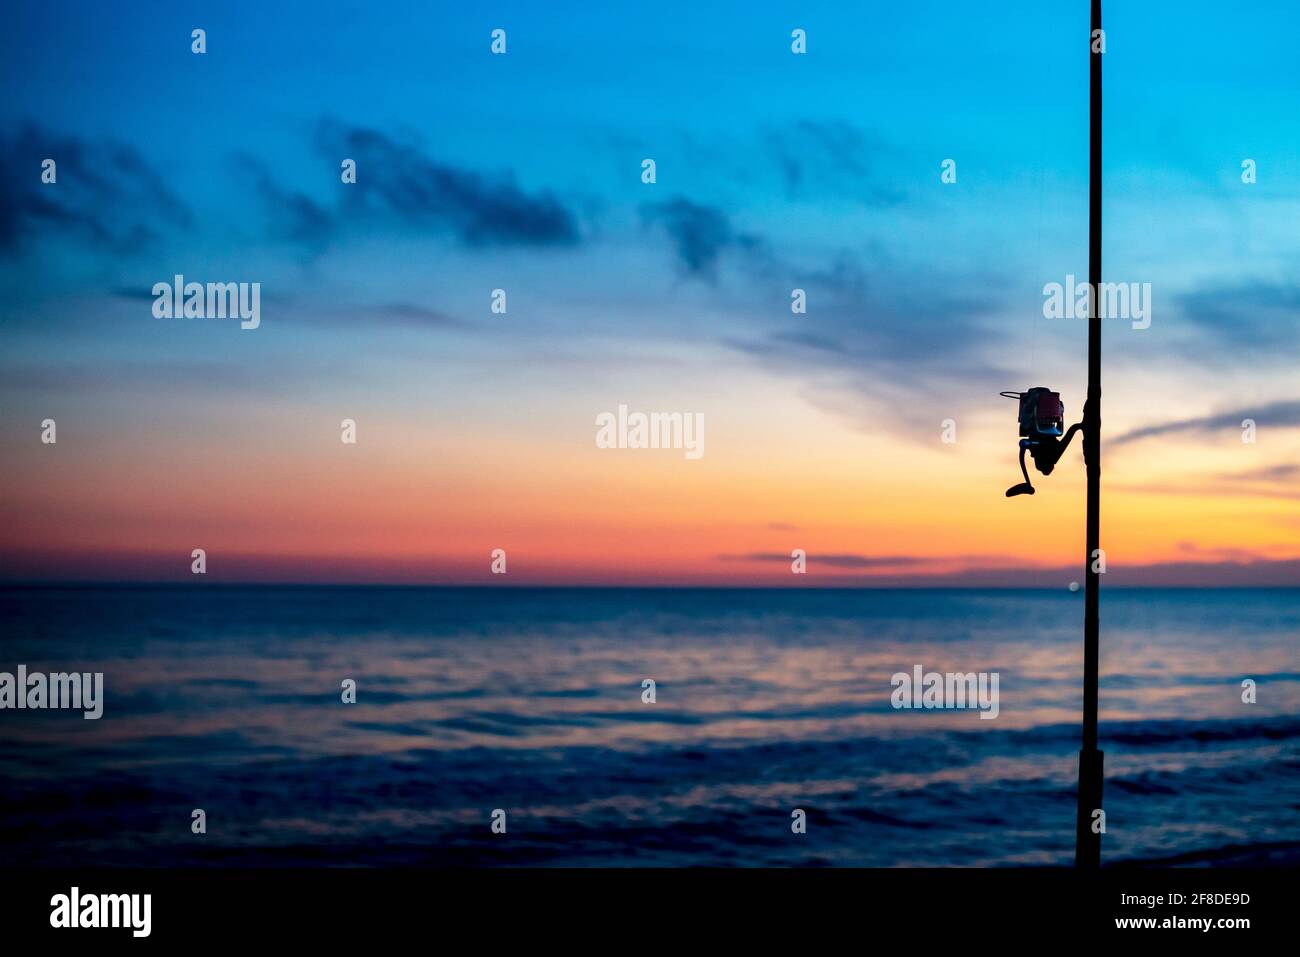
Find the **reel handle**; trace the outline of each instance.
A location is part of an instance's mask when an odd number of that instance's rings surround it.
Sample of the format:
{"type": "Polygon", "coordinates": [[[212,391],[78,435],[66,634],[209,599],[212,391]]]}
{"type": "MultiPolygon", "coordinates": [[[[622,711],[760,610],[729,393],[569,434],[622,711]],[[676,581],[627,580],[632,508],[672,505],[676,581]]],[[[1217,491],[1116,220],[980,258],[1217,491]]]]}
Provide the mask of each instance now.
{"type": "Polygon", "coordinates": [[[1023,439],[1019,441],[1019,465],[1025,481],[1010,488],[1005,493],[1006,497],[1012,497],[1024,494],[1035,495],[1035,490],[1030,481],[1025,463],[1025,453],[1030,444],[1029,440],[1023,439]]]}

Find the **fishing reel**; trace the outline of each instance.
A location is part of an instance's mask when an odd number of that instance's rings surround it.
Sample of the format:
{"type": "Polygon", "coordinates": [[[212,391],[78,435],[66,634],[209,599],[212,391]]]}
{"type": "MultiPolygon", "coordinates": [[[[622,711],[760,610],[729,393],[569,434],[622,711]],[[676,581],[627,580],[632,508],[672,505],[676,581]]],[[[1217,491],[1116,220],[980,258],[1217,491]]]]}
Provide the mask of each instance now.
{"type": "Polygon", "coordinates": [[[1035,495],[1035,489],[1029,479],[1025,463],[1025,452],[1029,452],[1038,471],[1045,475],[1050,475],[1058,461],[1083,423],[1076,423],[1063,433],[1065,409],[1059,393],[1044,387],[1034,387],[1023,393],[1004,391],[1000,395],[1019,400],[1019,464],[1025,481],[1006,490],[1006,497],[1012,497],[1024,494],[1035,495]]]}

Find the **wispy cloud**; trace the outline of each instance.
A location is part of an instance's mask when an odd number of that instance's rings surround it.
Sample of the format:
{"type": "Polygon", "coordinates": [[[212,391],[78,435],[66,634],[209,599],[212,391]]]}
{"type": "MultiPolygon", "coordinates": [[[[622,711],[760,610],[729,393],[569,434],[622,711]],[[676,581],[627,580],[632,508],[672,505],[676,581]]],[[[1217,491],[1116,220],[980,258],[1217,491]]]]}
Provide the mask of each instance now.
{"type": "Polygon", "coordinates": [[[1182,312],[1193,326],[1221,347],[1228,347],[1233,353],[1264,354],[1283,348],[1285,355],[1295,356],[1297,338],[1300,334],[1300,287],[1254,280],[1234,284],[1211,286],[1183,294],[1177,300],[1182,312]]]}
{"type": "MultiPolygon", "coordinates": [[[[873,556],[850,553],[819,553],[808,557],[809,562],[828,567],[847,569],[893,568],[930,564],[940,560],[932,558],[911,555],[873,556]]],[[[772,563],[790,563],[792,559],[791,555],[784,553],[751,552],[742,554],[724,554],[717,556],[721,561],[732,561],[772,563]]]]}
{"type": "Polygon", "coordinates": [[[1294,478],[1300,478],[1300,464],[1288,463],[1284,463],[1241,472],[1222,474],[1221,478],[1229,481],[1246,482],[1274,482],[1290,480],[1294,478]]]}
{"type": "Polygon", "coordinates": [[[392,323],[427,328],[464,329],[475,328],[472,324],[448,315],[438,310],[405,302],[388,302],[375,307],[360,309],[368,315],[375,316],[392,323]]]}
{"type": "Polygon", "coordinates": [[[516,184],[510,173],[491,175],[454,166],[429,156],[416,143],[401,140],[374,129],[323,121],[317,132],[316,145],[321,154],[337,165],[345,157],[357,161],[357,183],[348,186],[333,216],[356,222],[431,228],[449,233],[466,247],[522,246],[545,247],[578,245],[581,236],[576,215],[549,191],[529,193],[516,184]]]}
{"type": "Polygon", "coordinates": [[[1300,476],[1300,464],[1282,463],[1277,465],[1244,471],[1218,474],[1207,479],[1203,476],[1193,476],[1170,482],[1127,483],[1115,486],[1117,490],[1166,495],[1300,500],[1300,486],[1296,483],[1300,476]]]}
{"type": "Polygon", "coordinates": [[[303,386],[327,378],[332,381],[351,381],[356,374],[346,363],[321,361],[289,366],[277,357],[268,357],[262,362],[250,366],[203,360],[102,360],[84,362],[0,364],[0,391],[13,397],[27,393],[53,393],[61,395],[80,393],[103,395],[106,391],[125,396],[168,394],[211,394],[228,395],[293,394],[303,386]]]}
{"type": "Polygon", "coordinates": [[[1108,444],[1113,447],[1157,436],[1183,433],[1208,434],[1221,429],[1241,429],[1244,419],[1253,419],[1258,426],[1289,427],[1300,426],[1300,400],[1285,400],[1252,407],[1241,407],[1230,411],[1203,416],[1171,421],[1138,428],[1111,439],[1108,444]]]}
{"type": "Polygon", "coordinates": [[[266,229],[271,240],[289,243],[312,261],[345,237],[366,231],[396,237],[412,234],[449,236],[466,249],[486,249],[507,246],[541,248],[576,246],[583,241],[577,215],[549,191],[530,193],[519,187],[508,173],[491,175],[438,161],[413,142],[372,129],[321,120],[312,145],[337,171],[344,157],[357,163],[357,182],[343,185],[328,200],[282,184],[266,161],[241,153],[231,157],[237,173],[250,183],[267,220],[266,229]]]}
{"type": "Polygon", "coordinates": [[[787,196],[794,199],[823,195],[849,198],[870,207],[887,207],[902,202],[905,197],[899,189],[883,185],[884,177],[878,175],[879,158],[885,149],[883,143],[860,128],[846,121],[825,121],[806,119],[765,132],[764,143],[782,175],[787,196]]]}
{"type": "Polygon", "coordinates": [[[94,141],[75,136],[57,134],[27,122],[8,135],[0,134],[0,156],[5,157],[6,173],[0,179],[0,249],[14,251],[33,239],[70,237],[115,254],[132,254],[146,247],[170,229],[190,225],[192,212],[169,188],[164,177],[132,147],[112,140],[94,141]],[[42,164],[47,158],[55,161],[56,182],[42,183],[42,164]]]}
{"type": "Polygon", "coordinates": [[[333,211],[300,191],[284,188],[277,183],[269,168],[261,161],[245,154],[238,154],[233,158],[237,168],[250,178],[269,218],[269,228],[273,237],[302,245],[313,254],[321,252],[331,241],[336,218],[333,211]]]}
{"type": "Polygon", "coordinates": [[[664,202],[642,205],[641,212],[643,223],[661,225],[672,242],[679,265],[686,275],[712,281],[716,280],[720,256],[725,250],[758,251],[764,244],[758,236],[740,232],[734,228],[729,217],[720,208],[699,204],[680,196],[664,202]]]}
{"type": "MultiPolygon", "coordinates": [[[[824,270],[790,273],[790,282],[807,291],[808,314],[791,319],[789,311],[756,335],[730,334],[724,341],[777,372],[793,376],[804,383],[806,399],[854,425],[876,431],[883,428],[915,434],[913,414],[881,415],[882,407],[907,407],[919,392],[955,413],[975,394],[983,394],[1010,375],[1004,369],[989,326],[999,306],[983,287],[967,291],[965,278],[875,264],[869,268],[845,254],[824,270]]],[[[789,297],[789,290],[769,294],[789,297]]]]}

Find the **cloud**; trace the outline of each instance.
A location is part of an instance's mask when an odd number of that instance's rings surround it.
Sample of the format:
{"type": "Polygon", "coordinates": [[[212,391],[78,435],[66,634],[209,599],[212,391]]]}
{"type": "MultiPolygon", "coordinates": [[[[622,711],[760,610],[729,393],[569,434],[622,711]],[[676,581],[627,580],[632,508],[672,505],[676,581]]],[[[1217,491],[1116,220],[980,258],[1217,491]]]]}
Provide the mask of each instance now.
{"type": "MultiPolygon", "coordinates": [[[[290,296],[264,293],[261,300],[284,305],[298,305],[296,309],[284,311],[282,318],[289,322],[307,321],[317,325],[322,321],[352,324],[359,321],[377,321],[397,326],[412,326],[424,328],[459,329],[469,330],[482,327],[431,308],[404,301],[391,301],[375,303],[352,303],[332,301],[324,305],[296,299],[290,296]]],[[[123,286],[112,290],[112,296],[132,302],[154,302],[150,283],[137,286],[123,286]]]]}
{"type": "Polygon", "coordinates": [[[1223,483],[1181,481],[1176,483],[1129,483],[1112,486],[1115,490],[1152,495],[1207,497],[1262,498],[1267,499],[1300,500],[1300,491],[1293,489],[1243,486],[1223,483]]]}
{"type": "Polygon", "coordinates": [[[780,130],[769,130],[764,137],[764,142],[782,174],[788,197],[796,198],[809,194],[847,195],[866,206],[881,208],[895,205],[905,199],[901,192],[871,184],[876,177],[870,158],[882,152],[884,146],[850,123],[839,121],[817,121],[804,119],[780,130]]]}
{"type": "Polygon", "coordinates": [[[1300,400],[1284,400],[1260,406],[1240,408],[1222,413],[1173,421],[1142,427],[1108,440],[1108,445],[1112,447],[1163,435],[1183,433],[1207,434],[1222,429],[1240,429],[1244,419],[1252,419],[1260,426],[1289,427],[1300,426],[1300,400]]]}
{"type": "Polygon", "coordinates": [[[665,202],[646,204],[640,208],[643,223],[661,225],[672,241],[679,263],[686,275],[712,281],[716,279],[719,259],[723,252],[730,249],[756,251],[762,248],[762,242],[757,236],[740,233],[734,228],[728,216],[718,208],[699,204],[679,196],[665,202]]]}
{"type": "MultiPolygon", "coordinates": [[[[336,168],[344,157],[357,161],[357,183],[347,186],[334,213],[335,221],[393,224],[448,232],[465,246],[475,248],[509,246],[558,247],[575,246],[582,240],[576,216],[549,191],[529,193],[517,186],[509,174],[492,176],[463,169],[432,159],[412,143],[399,141],[376,130],[324,121],[319,126],[315,146],[336,168]]],[[[303,209],[298,214],[311,214],[316,211],[303,209]]]]}
{"type": "Polygon", "coordinates": [[[855,426],[875,432],[885,429],[915,436],[918,395],[947,414],[957,415],[974,394],[984,394],[1009,377],[996,346],[1003,341],[989,325],[1000,307],[987,289],[997,284],[985,282],[982,289],[966,292],[967,280],[878,264],[872,276],[855,260],[843,256],[827,270],[791,273],[785,290],[772,287],[766,294],[774,301],[789,302],[790,286],[806,289],[809,315],[792,324],[787,306],[779,319],[755,334],[732,334],[723,341],[774,371],[795,376],[804,383],[804,398],[855,426]]]}
{"type": "MultiPolygon", "coordinates": [[[[1021,557],[1012,555],[896,556],[871,556],[852,554],[808,555],[808,576],[798,584],[815,585],[817,568],[833,567],[847,572],[829,577],[829,585],[873,587],[1003,587],[1064,589],[1070,581],[1078,580],[1078,566],[1038,567],[1023,565],[1021,557]]],[[[1241,548],[1203,548],[1184,541],[1177,547],[1189,560],[1110,567],[1106,584],[1133,587],[1271,587],[1300,585],[1300,558],[1273,558],[1241,548]]],[[[718,555],[723,562],[758,562],[789,565],[789,554],[757,552],[739,555],[718,555]]]]}
{"type": "Polygon", "coordinates": [[[1180,553],[1188,555],[1206,558],[1217,561],[1242,563],[1246,562],[1269,561],[1269,556],[1254,550],[1231,547],[1203,547],[1193,541],[1179,541],[1176,547],[1180,553]]]}
{"type": "MultiPolygon", "coordinates": [[[[725,307],[737,316],[719,342],[750,357],[772,371],[799,379],[802,398],[858,428],[915,434],[915,410],[900,411],[922,393],[953,416],[968,407],[971,395],[990,395],[1012,377],[1007,367],[1006,332],[993,324],[1005,307],[999,292],[1009,284],[996,274],[943,271],[943,265],[908,265],[890,261],[875,248],[833,251],[787,249],[767,234],[741,231],[723,207],[679,197],[641,207],[642,222],[661,226],[672,242],[682,273],[715,284],[729,257],[743,268],[742,288],[730,291],[725,307]],[[806,291],[808,314],[791,320],[790,299],[794,288],[806,291]]],[[[845,182],[856,188],[872,180],[871,156],[882,148],[851,124],[804,121],[766,135],[766,143],[786,176],[788,192],[804,190],[815,172],[817,192],[842,192],[845,182]]],[[[877,192],[864,197],[872,205],[893,205],[904,197],[877,192]]]]}
{"type": "MultiPolygon", "coordinates": [[[[850,123],[834,121],[802,120],[787,126],[760,132],[760,142],[779,169],[789,198],[826,196],[850,198],[872,207],[888,207],[903,201],[902,193],[872,184],[876,177],[870,158],[884,150],[881,144],[850,123]]],[[[750,264],[760,268],[768,265],[770,244],[759,236],[737,230],[725,210],[678,196],[668,201],[641,206],[642,222],[661,225],[674,243],[679,265],[686,276],[715,282],[720,256],[730,249],[756,254],[750,264]]],[[[706,152],[707,158],[725,160],[750,149],[729,143],[706,152]]]]}
{"type": "Polygon", "coordinates": [[[1190,496],[1252,498],[1300,500],[1300,487],[1295,480],[1300,479],[1300,465],[1284,463],[1272,466],[1232,473],[1221,473],[1206,480],[1198,476],[1182,478],[1175,482],[1149,483],[1132,483],[1115,486],[1118,490],[1150,494],[1190,496]]]}
{"type": "MultiPolygon", "coordinates": [[[[938,559],[916,556],[869,556],[850,553],[834,553],[826,554],[818,553],[808,555],[809,562],[817,565],[837,568],[858,569],[912,566],[952,560],[949,558],[938,559]]],[[[724,554],[717,556],[722,561],[739,561],[781,563],[789,563],[792,559],[790,555],[785,553],[772,553],[755,552],[744,554],[724,554]]]]}
{"type": "MultiPolygon", "coordinates": [[[[466,584],[481,581],[482,571],[472,560],[389,557],[341,558],[332,555],[223,553],[222,567],[215,572],[223,581],[260,583],[275,582],[363,583],[466,584]]],[[[32,546],[0,545],[0,580],[12,582],[167,581],[188,577],[188,567],[175,561],[175,554],[138,551],[41,549],[32,546]]],[[[1244,561],[1167,562],[1144,565],[1111,565],[1106,576],[1105,587],[1295,587],[1300,584],[1300,559],[1244,561]]],[[[1062,601],[1082,601],[1082,594],[1071,596],[1065,585],[1079,579],[1079,566],[1027,567],[1016,564],[989,564],[933,574],[922,571],[879,572],[825,576],[825,584],[832,587],[897,588],[919,587],[1008,588],[1040,588],[1058,592],[1062,601]]],[[[616,573],[578,576],[583,584],[644,583],[635,575],[623,577],[616,573]]],[[[574,585],[575,577],[539,570],[526,580],[531,583],[574,585]]],[[[774,581],[724,575],[704,583],[769,587],[774,581]]],[[[817,587],[813,555],[808,576],[783,575],[788,587],[817,587]]],[[[685,586],[700,586],[699,578],[692,576],[685,586]]]]}
{"type": "Polygon", "coordinates": [[[101,399],[107,391],[131,401],[141,395],[194,393],[227,395],[292,394],[304,385],[330,378],[337,380],[356,378],[349,366],[338,361],[288,365],[279,357],[272,356],[256,366],[230,364],[214,360],[127,360],[102,358],[94,362],[84,362],[0,364],[0,392],[13,395],[24,393],[89,393],[101,399]]]}
{"type": "Polygon", "coordinates": [[[15,250],[31,240],[48,236],[71,237],[116,254],[132,254],[155,242],[166,231],[191,224],[191,210],[171,192],[160,173],[152,167],[131,147],[111,140],[92,141],[73,136],[57,135],[28,122],[7,136],[0,134],[0,156],[5,157],[6,175],[0,178],[0,249],[15,250]],[[48,158],[56,161],[56,183],[42,183],[42,162],[48,158]]]}
{"type": "MultiPolygon", "coordinates": [[[[1196,588],[1295,587],[1300,584],[1300,559],[1261,560],[1247,561],[1207,561],[1159,562],[1142,565],[1111,565],[1106,576],[1106,587],[1192,587],[1196,588]]],[[[931,576],[904,576],[872,577],[870,583],[878,587],[900,586],[969,587],[1062,588],[1064,584],[1079,579],[1078,566],[1071,565],[1053,568],[970,568],[955,572],[931,576]]]]}
{"type": "Polygon", "coordinates": [[[449,316],[442,312],[425,307],[403,302],[390,302],[366,309],[366,313],[394,323],[427,328],[474,328],[472,324],[449,316]]]}
{"type": "Polygon", "coordinates": [[[1252,353],[1270,353],[1280,349],[1283,355],[1294,356],[1297,338],[1300,334],[1300,287],[1250,280],[1239,284],[1208,287],[1180,295],[1177,302],[1185,318],[1196,328],[1220,345],[1231,347],[1233,352],[1252,353]]]}
{"type": "Polygon", "coordinates": [[[318,254],[331,241],[334,228],[334,214],[324,206],[303,193],[282,188],[275,181],[268,167],[260,161],[245,154],[237,154],[234,159],[236,166],[253,180],[255,190],[271,217],[271,229],[274,236],[300,244],[318,254]]]}
{"type": "Polygon", "coordinates": [[[1300,464],[1287,463],[1250,470],[1243,472],[1222,474],[1221,478],[1229,481],[1246,482],[1278,482],[1300,477],[1300,464]]]}

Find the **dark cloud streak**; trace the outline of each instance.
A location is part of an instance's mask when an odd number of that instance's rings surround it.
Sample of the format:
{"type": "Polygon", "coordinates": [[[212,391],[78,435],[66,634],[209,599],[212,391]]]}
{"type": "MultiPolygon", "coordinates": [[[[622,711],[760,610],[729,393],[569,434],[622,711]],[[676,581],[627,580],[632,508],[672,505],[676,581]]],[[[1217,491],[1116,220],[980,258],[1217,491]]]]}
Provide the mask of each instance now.
{"type": "MultiPolygon", "coordinates": [[[[868,556],[849,553],[832,553],[828,554],[808,554],[808,563],[838,568],[858,569],[900,567],[928,564],[951,559],[939,559],[916,556],[868,556]]],[[[793,556],[783,553],[754,552],[745,554],[724,554],[717,557],[724,561],[746,561],[770,563],[790,563],[793,556]]]]}
{"type": "Polygon", "coordinates": [[[429,157],[412,143],[402,142],[370,128],[345,126],[332,121],[322,121],[315,137],[318,151],[336,167],[345,157],[357,161],[357,183],[347,186],[333,217],[338,225],[351,221],[367,224],[399,225],[448,232],[466,247],[477,248],[506,246],[563,247],[577,246],[582,239],[576,216],[548,190],[530,194],[519,187],[510,175],[491,176],[454,167],[429,157]]]}
{"type": "Polygon", "coordinates": [[[641,208],[642,223],[661,226],[672,241],[679,265],[687,276],[716,281],[720,257],[726,250],[754,252],[761,250],[763,243],[757,236],[741,233],[734,228],[728,216],[718,208],[697,203],[679,196],[660,203],[645,204],[641,208]]]}
{"type": "Polygon", "coordinates": [[[1149,438],[1172,434],[1189,433],[1204,435],[1223,429],[1240,429],[1244,419],[1253,419],[1258,426],[1289,427],[1300,426],[1300,400],[1285,400],[1258,406],[1241,408],[1216,414],[1172,421],[1138,428],[1107,441],[1113,447],[1149,438]]]}
{"type": "Polygon", "coordinates": [[[1230,353],[1251,355],[1276,352],[1296,358],[1300,354],[1295,347],[1300,333],[1300,288],[1253,280],[1233,285],[1222,285],[1204,288],[1180,295],[1177,300],[1182,313],[1194,328],[1230,353]]]}
{"type": "Polygon", "coordinates": [[[0,249],[14,252],[33,240],[72,237],[116,255],[131,255],[155,243],[167,231],[191,225],[192,211],[167,187],[162,174],[149,165],[134,148],[114,141],[91,141],[75,136],[54,134],[28,122],[6,136],[0,134],[0,156],[4,157],[6,173],[0,180],[0,249]],[[42,163],[46,158],[56,161],[56,182],[42,182],[42,163]]]}

